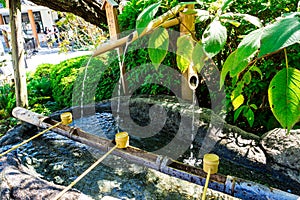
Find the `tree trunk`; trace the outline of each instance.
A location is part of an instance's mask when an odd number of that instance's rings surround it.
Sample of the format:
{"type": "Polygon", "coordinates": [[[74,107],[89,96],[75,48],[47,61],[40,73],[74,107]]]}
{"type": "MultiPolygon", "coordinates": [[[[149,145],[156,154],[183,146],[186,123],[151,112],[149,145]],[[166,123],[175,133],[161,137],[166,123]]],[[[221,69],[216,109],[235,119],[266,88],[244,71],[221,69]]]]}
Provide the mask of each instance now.
{"type": "Polygon", "coordinates": [[[20,0],[9,0],[9,5],[11,34],[12,56],[12,61],[14,72],[15,87],[16,99],[16,105],[22,107],[28,107],[27,87],[26,82],[26,74],[25,67],[24,52],[23,39],[21,21],[21,4],[20,0]]]}
{"type": "Polygon", "coordinates": [[[34,4],[45,6],[56,11],[69,12],[81,17],[86,21],[91,23],[103,29],[103,30],[107,30],[107,27],[105,26],[107,23],[105,10],[101,10],[101,5],[99,1],[91,0],[70,0],[66,1],[62,0],[53,0],[49,1],[41,0],[31,0],[31,2],[36,3],[34,4]]]}

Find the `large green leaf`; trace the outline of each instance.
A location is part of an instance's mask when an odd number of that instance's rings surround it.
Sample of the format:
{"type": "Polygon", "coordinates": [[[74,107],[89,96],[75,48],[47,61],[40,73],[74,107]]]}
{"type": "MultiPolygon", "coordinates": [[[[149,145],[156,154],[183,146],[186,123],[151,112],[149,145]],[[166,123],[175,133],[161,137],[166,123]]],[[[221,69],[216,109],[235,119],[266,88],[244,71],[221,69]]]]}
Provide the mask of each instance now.
{"type": "Polygon", "coordinates": [[[209,57],[211,58],[220,52],[220,51],[224,46],[226,42],[227,38],[227,30],[225,26],[223,26],[219,20],[214,20],[207,28],[204,32],[202,36],[202,41],[204,49],[209,57]]]}
{"type": "Polygon", "coordinates": [[[288,129],[288,132],[300,119],[300,71],[296,69],[292,68],[288,68],[288,71],[285,67],[275,75],[271,82],[269,86],[268,93],[269,103],[272,111],[274,115],[281,125],[283,127],[288,129]]]}
{"type": "Polygon", "coordinates": [[[236,50],[232,53],[229,56],[226,60],[223,66],[221,74],[220,88],[223,86],[227,73],[230,72],[230,76],[232,77],[236,76],[240,73],[247,67],[250,60],[255,54],[258,50],[260,46],[260,40],[261,36],[263,33],[263,29],[258,29],[245,36],[245,37],[241,42],[236,50]]]}
{"type": "Polygon", "coordinates": [[[191,36],[189,35],[184,35],[180,37],[179,37],[177,41],[177,47],[176,58],[178,67],[183,74],[188,68],[192,61],[192,57],[194,45],[194,42],[191,36]]]}
{"type": "Polygon", "coordinates": [[[155,3],[149,6],[140,13],[137,19],[136,25],[136,29],[139,35],[142,33],[151,21],[157,12],[159,7],[160,7],[160,2],[156,3],[155,3]]]}
{"type": "Polygon", "coordinates": [[[262,35],[261,44],[261,48],[258,57],[261,57],[265,55],[276,51],[282,49],[286,47],[294,44],[300,41],[300,18],[298,15],[294,15],[296,16],[284,18],[273,24],[269,25],[264,28],[264,34],[262,35]]]}
{"type": "Polygon", "coordinates": [[[259,48],[260,46],[260,39],[263,32],[262,28],[257,30],[253,31],[247,35],[245,37],[238,46],[237,51],[235,55],[234,62],[232,63],[232,67],[230,71],[230,75],[232,76],[236,76],[237,75],[244,70],[250,60],[255,54],[259,48]]]}
{"type": "Polygon", "coordinates": [[[263,26],[259,18],[256,17],[248,14],[243,14],[237,13],[233,15],[236,16],[240,17],[245,20],[259,28],[261,28],[263,26]]]}
{"type": "Polygon", "coordinates": [[[205,58],[206,60],[207,56],[205,52],[201,43],[199,41],[194,48],[193,51],[192,55],[192,59],[194,64],[194,66],[196,69],[198,73],[200,73],[202,69],[203,68],[205,63],[205,58]]]}
{"type": "Polygon", "coordinates": [[[169,44],[169,35],[167,30],[163,28],[158,28],[158,29],[154,31],[151,35],[149,40],[148,47],[149,56],[155,68],[158,69],[159,66],[164,59],[167,53],[169,44]]]}

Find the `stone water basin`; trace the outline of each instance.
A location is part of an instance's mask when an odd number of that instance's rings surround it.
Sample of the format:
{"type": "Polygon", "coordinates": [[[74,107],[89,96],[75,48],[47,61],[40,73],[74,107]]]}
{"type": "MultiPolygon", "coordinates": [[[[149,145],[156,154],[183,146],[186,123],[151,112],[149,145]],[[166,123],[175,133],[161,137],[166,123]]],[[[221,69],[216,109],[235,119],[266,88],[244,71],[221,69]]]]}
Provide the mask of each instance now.
{"type": "MultiPolygon", "coordinates": [[[[98,166],[77,184],[73,187],[94,199],[102,199],[105,197],[113,197],[119,199],[147,199],[151,200],[156,199],[200,199],[202,191],[202,187],[152,170],[145,167],[134,164],[129,161],[124,160],[115,156],[109,156],[98,166]]],[[[23,165],[28,168],[34,174],[48,181],[61,185],[68,185],[104,153],[97,150],[76,142],[50,131],[39,138],[23,146],[17,150],[17,155],[23,165]]],[[[74,125],[84,130],[102,137],[111,138],[116,133],[115,121],[111,113],[98,113],[95,115],[74,121],[74,125]]],[[[236,199],[219,192],[208,190],[208,199],[236,199]]],[[[32,132],[26,134],[23,139],[25,139],[37,131],[32,130],[32,132]]],[[[1,147],[5,149],[9,147],[1,147]]]]}

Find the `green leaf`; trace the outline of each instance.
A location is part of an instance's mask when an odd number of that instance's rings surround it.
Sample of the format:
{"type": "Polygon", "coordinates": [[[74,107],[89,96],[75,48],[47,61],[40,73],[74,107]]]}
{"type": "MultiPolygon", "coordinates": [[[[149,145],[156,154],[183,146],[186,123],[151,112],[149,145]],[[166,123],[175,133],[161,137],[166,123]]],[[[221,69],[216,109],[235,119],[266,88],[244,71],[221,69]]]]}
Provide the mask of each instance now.
{"type": "Polygon", "coordinates": [[[259,18],[256,17],[248,14],[233,14],[236,16],[241,17],[245,20],[257,27],[259,28],[263,27],[263,26],[259,18]]]}
{"type": "Polygon", "coordinates": [[[232,100],[232,104],[234,108],[234,110],[238,109],[244,102],[244,97],[241,93],[239,96],[233,99],[232,100]]]}
{"type": "Polygon", "coordinates": [[[232,5],[233,1],[234,0],[223,0],[222,3],[221,10],[224,11],[230,6],[231,3],[232,5]]]}
{"type": "Polygon", "coordinates": [[[243,114],[246,118],[251,128],[253,126],[254,120],[254,112],[249,108],[245,110],[244,110],[243,114]]]}
{"type": "Polygon", "coordinates": [[[241,106],[241,107],[237,109],[234,113],[234,123],[236,121],[240,114],[243,110],[245,107],[246,106],[241,106]]]}
{"type": "Polygon", "coordinates": [[[150,59],[152,62],[156,70],[157,70],[159,66],[164,59],[167,54],[169,43],[169,35],[167,30],[163,28],[159,28],[153,32],[150,37],[148,45],[148,50],[150,59]]]}
{"type": "Polygon", "coordinates": [[[300,70],[292,68],[288,68],[288,70],[284,68],[275,75],[271,81],[268,89],[268,93],[269,103],[272,111],[276,119],[278,120],[282,127],[288,129],[288,132],[300,119],[300,70]]]}
{"type": "Polygon", "coordinates": [[[227,73],[230,72],[230,76],[232,77],[236,76],[244,70],[248,65],[248,63],[258,50],[260,46],[260,39],[263,32],[263,30],[262,29],[258,29],[245,36],[245,37],[241,42],[238,47],[234,52],[229,55],[224,64],[222,70],[221,74],[220,89],[223,86],[227,73]]]}
{"type": "Polygon", "coordinates": [[[176,58],[178,67],[183,74],[188,68],[192,61],[193,50],[194,46],[194,42],[191,36],[189,35],[184,35],[180,37],[179,37],[177,41],[177,47],[176,58]]]}
{"type": "Polygon", "coordinates": [[[244,38],[240,43],[236,51],[237,51],[235,56],[234,61],[232,64],[232,68],[230,71],[230,75],[233,76],[237,75],[244,70],[250,60],[255,54],[259,48],[260,46],[260,40],[262,33],[264,32],[260,29],[253,31],[244,37],[244,38]]]}
{"type": "Polygon", "coordinates": [[[238,51],[235,51],[231,53],[227,58],[222,68],[220,79],[220,90],[224,84],[224,83],[227,73],[231,70],[232,66],[232,62],[233,64],[235,59],[236,53],[238,51]]]}
{"type": "Polygon", "coordinates": [[[259,108],[254,104],[252,104],[249,106],[256,110],[259,108]]]}
{"type": "Polygon", "coordinates": [[[194,48],[193,51],[192,55],[192,59],[194,64],[194,66],[196,69],[198,73],[200,73],[202,69],[203,68],[205,63],[205,58],[206,60],[207,56],[205,52],[201,43],[199,41],[194,48]]]}
{"type": "Polygon", "coordinates": [[[249,85],[247,84],[250,84],[251,80],[252,76],[251,78],[251,74],[248,70],[244,75],[242,80],[245,84],[249,85]]]}
{"type": "Polygon", "coordinates": [[[284,18],[279,21],[264,28],[264,34],[262,35],[261,42],[261,48],[258,57],[261,57],[267,54],[278,51],[279,50],[292,45],[300,41],[300,18],[297,16],[293,16],[295,17],[284,18]]]}
{"type": "Polygon", "coordinates": [[[231,93],[231,100],[233,100],[240,95],[243,91],[244,83],[240,81],[241,82],[238,82],[236,87],[235,88],[231,93]]]}
{"type": "Polygon", "coordinates": [[[228,23],[236,27],[238,27],[242,24],[241,23],[235,20],[231,20],[225,19],[221,21],[224,21],[224,23],[228,23]]]}
{"type": "Polygon", "coordinates": [[[136,29],[138,33],[139,36],[145,29],[151,21],[157,12],[159,7],[160,7],[160,2],[153,4],[149,6],[140,13],[137,19],[136,25],[136,29]]]}
{"type": "Polygon", "coordinates": [[[220,52],[220,51],[224,46],[226,42],[227,38],[227,31],[225,26],[223,26],[219,20],[214,20],[207,28],[204,32],[202,36],[202,40],[203,46],[208,56],[211,58],[220,52]]]}
{"type": "Polygon", "coordinates": [[[259,74],[262,80],[263,76],[263,75],[261,71],[258,67],[253,65],[249,70],[252,71],[259,73],[259,74]]]}

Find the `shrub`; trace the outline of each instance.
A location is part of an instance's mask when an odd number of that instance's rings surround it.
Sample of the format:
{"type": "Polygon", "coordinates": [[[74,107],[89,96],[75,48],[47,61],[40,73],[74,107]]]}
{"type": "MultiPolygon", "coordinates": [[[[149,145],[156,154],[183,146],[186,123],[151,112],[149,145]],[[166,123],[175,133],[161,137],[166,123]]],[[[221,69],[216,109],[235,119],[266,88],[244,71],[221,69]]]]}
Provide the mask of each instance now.
{"type": "Polygon", "coordinates": [[[65,107],[70,107],[72,104],[72,102],[73,84],[80,70],[86,65],[88,57],[86,56],[81,56],[83,57],[79,57],[72,59],[67,60],[60,63],[54,66],[51,70],[50,74],[53,97],[58,106],[62,108],[65,107]]]}
{"type": "Polygon", "coordinates": [[[13,85],[6,84],[2,86],[0,86],[0,107],[1,113],[0,117],[2,118],[6,118],[11,115],[11,112],[12,110],[15,106],[16,105],[15,90],[13,85]]]}

